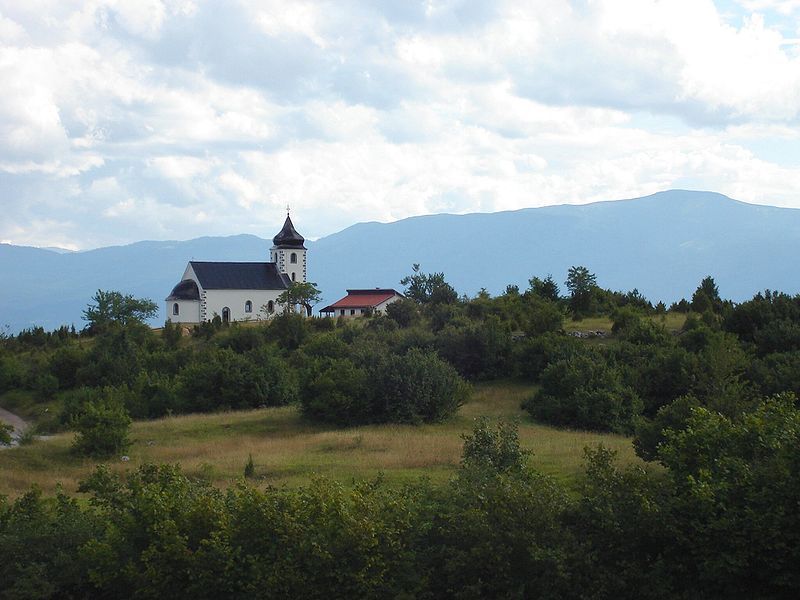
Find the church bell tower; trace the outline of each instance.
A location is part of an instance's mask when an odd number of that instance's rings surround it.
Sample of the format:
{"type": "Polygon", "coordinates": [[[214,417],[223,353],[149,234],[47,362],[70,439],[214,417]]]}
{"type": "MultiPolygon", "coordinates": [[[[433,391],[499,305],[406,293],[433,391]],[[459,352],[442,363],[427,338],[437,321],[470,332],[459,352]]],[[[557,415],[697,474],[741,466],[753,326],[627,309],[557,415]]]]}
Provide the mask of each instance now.
{"type": "Polygon", "coordinates": [[[273,239],[273,245],[270,251],[270,260],[276,263],[279,272],[287,274],[291,281],[302,282],[307,282],[307,250],[304,245],[304,238],[298,233],[294,227],[287,208],[287,217],[281,230],[273,239]]]}

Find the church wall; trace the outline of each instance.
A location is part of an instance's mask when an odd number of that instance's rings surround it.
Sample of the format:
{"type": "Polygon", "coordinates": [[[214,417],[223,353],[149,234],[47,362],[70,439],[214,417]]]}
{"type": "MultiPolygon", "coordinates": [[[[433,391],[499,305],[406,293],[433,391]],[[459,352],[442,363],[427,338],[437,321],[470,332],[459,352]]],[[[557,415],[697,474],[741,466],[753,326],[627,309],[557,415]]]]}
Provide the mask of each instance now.
{"type": "Polygon", "coordinates": [[[168,320],[174,323],[200,323],[200,301],[196,300],[176,300],[174,301],[166,301],[166,306],[165,313],[168,320]],[[178,304],[179,312],[178,316],[173,314],[174,304],[178,304]]]}
{"type": "Polygon", "coordinates": [[[270,255],[270,260],[275,262],[279,271],[288,275],[292,281],[303,282],[307,282],[307,250],[303,249],[287,248],[278,248],[273,246],[270,255]],[[291,260],[292,253],[296,255],[297,262],[292,264],[291,260]]]}
{"type": "Polygon", "coordinates": [[[275,305],[276,313],[278,310],[277,299],[283,290],[205,290],[206,296],[206,319],[211,320],[216,315],[222,316],[223,308],[228,307],[230,311],[230,320],[235,321],[266,319],[266,315],[261,312],[261,307],[271,300],[275,305]],[[245,313],[245,303],[248,299],[252,302],[252,313],[245,313]]]}

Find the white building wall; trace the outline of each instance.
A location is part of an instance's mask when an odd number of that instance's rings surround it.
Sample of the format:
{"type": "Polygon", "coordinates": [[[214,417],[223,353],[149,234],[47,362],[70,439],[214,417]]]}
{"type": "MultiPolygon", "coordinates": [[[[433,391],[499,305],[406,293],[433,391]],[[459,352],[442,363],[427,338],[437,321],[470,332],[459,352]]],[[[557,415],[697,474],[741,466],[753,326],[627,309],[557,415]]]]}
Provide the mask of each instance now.
{"type": "Polygon", "coordinates": [[[200,300],[174,300],[172,301],[166,301],[166,310],[167,320],[174,323],[198,323],[201,321],[200,314],[200,300]],[[178,304],[178,315],[174,315],[174,306],[178,304]]]}
{"type": "Polygon", "coordinates": [[[375,308],[375,312],[379,314],[385,314],[386,308],[388,305],[402,299],[402,296],[395,295],[390,298],[379,304],[375,308]]]}
{"type": "Polygon", "coordinates": [[[265,314],[261,312],[261,308],[270,301],[274,302],[276,314],[281,310],[277,303],[277,299],[283,290],[205,290],[205,320],[211,320],[216,315],[222,316],[224,307],[230,308],[230,321],[261,320],[268,318],[265,314]],[[245,313],[245,304],[249,299],[252,303],[252,313],[245,313]]]}
{"type": "Polygon", "coordinates": [[[279,272],[287,274],[292,281],[303,282],[307,282],[307,250],[303,249],[279,248],[273,246],[270,255],[270,260],[276,263],[279,272]],[[292,264],[291,259],[294,253],[297,262],[292,264]]]}

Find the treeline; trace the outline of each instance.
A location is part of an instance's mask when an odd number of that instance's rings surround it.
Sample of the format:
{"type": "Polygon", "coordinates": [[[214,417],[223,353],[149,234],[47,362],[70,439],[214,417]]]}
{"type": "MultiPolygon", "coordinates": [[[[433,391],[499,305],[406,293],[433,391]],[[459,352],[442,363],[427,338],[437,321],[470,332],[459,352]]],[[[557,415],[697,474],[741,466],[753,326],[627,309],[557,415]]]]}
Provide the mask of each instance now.
{"type": "Polygon", "coordinates": [[[709,410],[695,409],[684,432],[669,431],[657,452],[664,470],[618,469],[610,452],[602,448],[587,452],[587,473],[580,491],[570,493],[554,480],[529,468],[513,427],[502,423],[495,429],[480,421],[465,441],[461,468],[449,485],[434,487],[424,482],[390,487],[378,479],[347,487],[322,479],[296,490],[268,488],[262,492],[243,483],[226,491],[184,476],[176,466],[143,466],[122,480],[101,467],[80,486],[89,502],[60,495],[46,499],[34,490],[14,502],[0,502],[0,598],[436,598],[667,599],[796,598],[800,589],[800,515],[798,511],[800,414],[789,397],[777,397],[758,404],[735,421],[709,410]]]}
{"type": "Polygon", "coordinates": [[[467,395],[466,381],[515,378],[540,385],[524,406],[536,420],[560,426],[634,434],[640,455],[652,460],[665,427],[680,428],[695,407],[703,407],[733,418],[767,396],[783,392],[800,393],[800,297],[768,291],[738,305],[722,299],[712,278],[704,278],[691,298],[668,307],[652,304],[637,291],[615,292],[598,288],[595,275],[583,267],[573,267],[567,275],[565,296],[552,277],[532,278],[524,292],[513,286],[495,298],[483,291],[473,298],[459,297],[441,273],[426,274],[417,267],[403,282],[408,298],[389,306],[387,315],[355,323],[282,314],[263,325],[205,322],[186,339],[178,328],[168,324],[158,335],[135,319],[105,318],[80,334],[64,328],[52,333],[33,328],[0,343],[0,394],[26,393],[41,401],[56,400],[57,409],[43,426],[52,429],[70,427],[92,402],[122,406],[133,419],[152,418],[170,414],[272,406],[298,402],[307,418],[338,424],[439,421],[451,415],[467,395]],[[606,315],[613,320],[613,336],[580,340],[563,332],[564,320],[606,315]],[[662,317],[677,313],[687,316],[680,332],[668,330],[662,317]]]}

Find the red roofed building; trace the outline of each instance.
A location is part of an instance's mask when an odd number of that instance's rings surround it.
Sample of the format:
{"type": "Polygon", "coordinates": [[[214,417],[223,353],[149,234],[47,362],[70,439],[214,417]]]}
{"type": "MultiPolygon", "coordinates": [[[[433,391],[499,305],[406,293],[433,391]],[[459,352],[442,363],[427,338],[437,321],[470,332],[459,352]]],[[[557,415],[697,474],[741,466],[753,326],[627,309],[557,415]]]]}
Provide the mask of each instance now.
{"type": "Polygon", "coordinates": [[[405,297],[394,289],[373,288],[375,289],[347,289],[347,296],[319,311],[323,316],[352,318],[364,316],[371,314],[384,314],[387,305],[405,297]]]}

